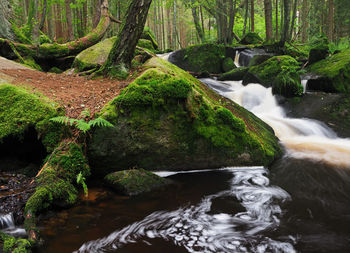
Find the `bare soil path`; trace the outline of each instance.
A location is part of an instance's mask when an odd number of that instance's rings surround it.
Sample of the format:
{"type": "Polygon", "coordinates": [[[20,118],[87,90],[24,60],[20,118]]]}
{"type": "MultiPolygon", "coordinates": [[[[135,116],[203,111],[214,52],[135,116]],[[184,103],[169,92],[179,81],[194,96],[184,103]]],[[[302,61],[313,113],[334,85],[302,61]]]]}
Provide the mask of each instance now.
{"type": "Polygon", "coordinates": [[[33,92],[38,92],[57,102],[65,108],[66,115],[73,118],[77,118],[81,112],[86,109],[89,109],[92,115],[97,112],[109,101],[118,95],[122,89],[126,87],[131,81],[121,81],[108,79],[106,78],[94,80],[89,80],[85,77],[83,77],[73,74],[62,74],[46,73],[33,70],[15,62],[0,57],[0,83],[7,82],[16,85],[29,88],[33,90],[33,92]]]}

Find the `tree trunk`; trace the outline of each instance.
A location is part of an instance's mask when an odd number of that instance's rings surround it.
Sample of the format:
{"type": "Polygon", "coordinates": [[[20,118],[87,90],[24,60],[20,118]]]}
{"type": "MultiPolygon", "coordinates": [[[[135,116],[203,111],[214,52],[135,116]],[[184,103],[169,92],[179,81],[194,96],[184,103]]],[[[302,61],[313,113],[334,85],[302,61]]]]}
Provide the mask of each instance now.
{"type": "Polygon", "coordinates": [[[264,0],[265,19],[266,39],[267,40],[273,39],[272,38],[272,4],[271,0],[264,0]]]}
{"type": "Polygon", "coordinates": [[[298,0],[294,0],[294,4],[292,18],[291,26],[290,31],[289,38],[292,39],[294,29],[295,25],[296,16],[297,14],[297,10],[298,0]]]}
{"type": "Polygon", "coordinates": [[[70,41],[74,40],[73,28],[72,19],[72,15],[70,5],[71,0],[65,0],[66,19],[67,23],[67,36],[69,40],[70,41]]]}
{"type": "Polygon", "coordinates": [[[173,48],[172,39],[172,35],[171,18],[171,13],[170,8],[167,8],[167,27],[168,41],[168,45],[167,43],[168,48],[173,48]]]}
{"type": "Polygon", "coordinates": [[[307,0],[303,0],[302,13],[302,41],[304,44],[307,40],[307,31],[308,23],[307,19],[308,13],[308,2],[307,0]]]}
{"type": "Polygon", "coordinates": [[[283,46],[284,46],[285,42],[288,41],[289,41],[289,32],[290,14],[290,0],[284,0],[284,21],[283,30],[281,36],[280,45],[283,46]]]}
{"type": "Polygon", "coordinates": [[[330,41],[334,41],[334,0],[329,0],[329,7],[328,24],[328,37],[330,41]]]}
{"type": "Polygon", "coordinates": [[[248,16],[249,4],[248,0],[245,0],[245,9],[246,7],[245,12],[244,24],[243,31],[243,37],[244,37],[246,33],[246,29],[248,16]]]}
{"type": "Polygon", "coordinates": [[[10,12],[11,14],[11,9],[8,0],[1,0],[0,3],[0,38],[3,38],[13,40],[15,37],[11,28],[11,24],[8,20],[10,12]]]}
{"type": "Polygon", "coordinates": [[[120,68],[131,68],[131,62],[134,56],[134,52],[138,41],[142,34],[152,0],[133,0],[130,4],[128,8],[123,26],[118,36],[118,38],[115,42],[104,66],[103,67],[103,71],[106,73],[113,74],[114,70],[120,70],[120,68]]]}
{"type": "Polygon", "coordinates": [[[47,0],[44,0],[43,3],[43,7],[41,19],[39,27],[39,30],[43,30],[45,22],[45,21],[47,14],[47,0]]]}
{"type": "Polygon", "coordinates": [[[174,0],[174,4],[173,8],[174,6],[173,13],[173,28],[172,26],[173,31],[172,35],[173,45],[174,48],[172,49],[176,50],[177,48],[177,2],[178,1],[174,0]]]}
{"type": "Polygon", "coordinates": [[[230,1],[229,5],[229,17],[228,36],[228,44],[232,44],[234,36],[233,28],[234,28],[236,12],[237,0],[235,0],[234,3],[234,5],[232,1],[230,1]]]}
{"type": "Polygon", "coordinates": [[[33,29],[32,40],[34,45],[37,46],[40,44],[40,37],[39,24],[38,19],[39,21],[39,0],[34,0],[34,14],[35,20],[33,20],[33,29]]]}
{"type": "Polygon", "coordinates": [[[95,13],[93,21],[93,28],[96,28],[99,22],[101,15],[101,4],[102,4],[101,0],[96,0],[94,1],[95,3],[95,13]]]}
{"type": "Polygon", "coordinates": [[[251,0],[251,32],[254,32],[255,30],[255,20],[254,15],[255,17],[255,11],[254,0],[251,0]]]}
{"type": "MultiPolygon", "coordinates": [[[[23,56],[27,55],[45,59],[56,58],[63,57],[71,55],[75,55],[87,48],[92,46],[97,43],[102,39],[110,24],[110,19],[108,11],[108,0],[104,0],[103,4],[101,8],[101,19],[97,27],[91,32],[84,37],[80,38],[80,39],[63,44],[43,44],[37,47],[36,46],[19,43],[13,43],[18,52],[23,56]]],[[[12,41],[4,39],[0,39],[0,49],[5,49],[0,51],[4,57],[13,57],[11,50],[7,50],[9,46],[12,41]]]]}
{"type": "MultiPolygon", "coordinates": [[[[204,36],[203,31],[200,24],[200,20],[198,14],[198,7],[191,6],[193,7],[191,8],[192,12],[193,20],[194,22],[197,34],[199,38],[202,43],[204,42],[204,36]]],[[[192,4],[193,6],[194,4],[194,0],[191,0],[192,4]]]]}

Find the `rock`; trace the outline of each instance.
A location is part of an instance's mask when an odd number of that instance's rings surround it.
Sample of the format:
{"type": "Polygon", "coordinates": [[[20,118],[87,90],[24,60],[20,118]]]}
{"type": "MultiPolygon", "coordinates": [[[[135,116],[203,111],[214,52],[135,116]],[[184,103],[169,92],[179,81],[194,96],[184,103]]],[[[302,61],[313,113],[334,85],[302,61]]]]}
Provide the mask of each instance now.
{"type": "Polygon", "coordinates": [[[165,186],[170,184],[171,182],[170,180],[160,177],[153,173],[142,169],[129,169],[131,170],[126,170],[114,172],[107,175],[104,180],[108,185],[118,192],[125,195],[132,196],[141,194],[146,193],[165,186]]]}
{"type": "MultiPolygon", "coordinates": [[[[115,37],[108,38],[83,51],[77,55],[73,63],[73,67],[77,69],[80,72],[92,69],[101,67],[106,61],[115,41],[117,40],[117,36],[113,36],[115,37]]],[[[155,48],[152,42],[148,40],[144,39],[139,39],[138,46],[149,50],[153,53],[155,48]]]]}
{"type": "Polygon", "coordinates": [[[175,65],[187,71],[198,73],[204,72],[208,72],[214,74],[222,73],[222,65],[225,58],[225,46],[221,45],[213,44],[207,43],[209,44],[204,44],[191,46],[187,48],[176,51],[169,56],[169,61],[175,65]]]}
{"type": "Polygon", "coordinates": [[[266,87],[272,87],[273,93],[287,97],[299,96],[303,94],[303,89],[298,71],[300,67],[297,61],[293,58],[284,54],[283,56],[277,56],[273,57],[259,65],[251,67],[248,72],[245,76],[243,80],[243,84],[246,85],[250,83],[259,83],[266,87]]]}
{"type": "Polygon", "coordinates": [[[166,61],[155,56],[147,62],[144,67],[145,71],[118,96],[108,103],[101,112],[101,116],[113,124],[114,128],[98,128],[92,134],[92,138],[88,145],[88,156],[93,173],[105,176],[108,173],[126,168],[140,167],[149,170],[157,170],[164,169],[169,170],[219,168],[224,166],[268,164],[281,154],[277,139],[274,135],[272,129],[252,114],[233,102],[220,96],[189,74],[166,61]],[[248,160],[246,155],[239,156],[246,153],[250,155],[248,160]]]}
{"type": "Polygon", "coordinates": [[[143,32],[141,36],[141,40],[142,39],[146,40],[151,41],[152,44],[154,49],[157,50],[158,50],[158,44],[155,38],[155,37],[151,31],[149,27],[145,27],[143,32]]]}
{"type": "Polygon", "coordinates": [[[334,55],[328,58],[321,61],[315,63],[308,67],[308,71],[316,75],[316,77],[310,79],[308,83],[308,89],[329,92],[333,92],[350,93],[350,51],[349,49],[334,55]]]}
{"type": "Polygon", "coordinates": [[[247,67],[241,67],[234,69],[221,75],[220,74],[219,80],[223,81],[225,80],[229,80],[236,81],[243,80],[244,77],[249,70],[249,68],[247,67]]]}
{"type": "Polygon", "coordinates": [[[238,67],[235,66],[235,64],[232,58],[230,57],[226,57],[228,58],[225,58],[222,64],[222,68],[224,72],[228,72],[238,67]]]}
{"type": "Polygon", "coordinates": [[[248,67],[256,66],[261,64],[269,59],[273,57],[273,55],[269,54],[260,54],[262,55],[257,55],[253,56],[253,57],[250,61],[248,65],[248,67]]]}
{"type": "Polygon", "coordinates": [[[246,45],[253,44],[258,44],[263,42],[263,40],[257,33],[249,32],[241,39],[240,44],[246,45]]]}
{"type": "Polygon", "coordinates": [[[309,64],[312,64],[324,59],[329,55],[329,43],[327,37],[323,36],[321,36],[311,43],[311,49],[309,53],[309,57],[308,60],[309,64]]]}

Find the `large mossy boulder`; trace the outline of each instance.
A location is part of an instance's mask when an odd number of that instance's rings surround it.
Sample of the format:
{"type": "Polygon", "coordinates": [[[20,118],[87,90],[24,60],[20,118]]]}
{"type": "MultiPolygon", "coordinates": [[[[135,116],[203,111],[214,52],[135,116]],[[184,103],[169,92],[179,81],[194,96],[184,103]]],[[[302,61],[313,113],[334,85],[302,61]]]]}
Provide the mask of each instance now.
{"type": "Polygon", "coordinates": [[[119,193],[130,196],[139,195],[145,193],[150,192],[156,189],[158,189],[170,184],[172,182],[169,180],[161,177],[149,171],[142,169],[132,169],[128,170],[119,171],[112,173],[108,174],[104,179],[107,185],[108,185],[119,193]]]}
{"type": "Polygon", "coordinates": [[[235,81],[243,80],[244,76],[246,75],[249,70],[249,68],[247,67],[241,67],[234,69],[228,72],[221,74],[218,79],[222,81],[228,80],[235,81]]]}
{"type": "Polygon", "coordinates": [[[168,170],[218,168],[228,166],[270,164],[280,153],[278,141],[270,127],[252,114],[233,102],[220,96],[183,70],[160,58],[154,57],[147,62],[144,66],[145,71],[118,96],[108,103],[101,112],[101,116],[113,124],[114,128],[100,128],[95,130],[88,145],[88,157],[93,172],[104,176],[111,172],[137,166],[149,170],[155,170],[164,169],[168,170]]]}
{"type": "Polygon", "coordinates": [[[222,66],[222,68],[224,72],[228,72],[232,70],[237,68],[232,58],[230,57],[228,57],[224,59],[222,66]]]}
{"type": "Polygon", "coordinates": [[[247,45],[254,44],[258,44],[263,42],[263,40],[257,33],[251,32],[249,32],[241,39],[240,44],[247,45]]]}
{"type": "Polygon", "coordinates": [[[222,67],[225,57],[226,53],[224,45],[220,45],[208,43],[208,44],[195,45],[176,51],[169,56],[169,61],[179,67],[187,71],[197,73],[201,73],[206,72],[214,74],[222,73],[223,71],[222,67]]]}
{"type": "Polygon", "coordinates": [[[251,67],[245,76],[243,80],[243,84],[246,85],[250,83],[259,83],[266,87],[272,87],[273,93],[287,97],[301,96],[303,92],[303,88],[301,84],[301,80],[298,71],[300,67],[298,62],[293,58],[284,54],[283,56],[277,56],[273,57],[259,65],[251,67]]]}
{"type": "Polygon", "coordinates": [[[152,32],[149,27],[145,27],[143,32],[141,36],[141,39],[147,40],[151,42],[153,46],[154,49],[157,50],[158,50],[158,46],[159,47],[154,35],[152,32]]]}
{"type": "Polygon", "coordinates": [[[333,92],[350,93],[350,50],[346,50],[321,61],[317,62],[309,67],[308,70],[309,71],[317,76],[315,78],[311,78],[308,82],[308,89],[314,90],[318,90],[328,92],[333,92]]]}
{"type": "Polygon", "coordinates": [[[22,140],[25,134],[30,128],[35,129],[42,142],[48,151],[53,149],[57,145],[62,133],[62,128],[49,121],[50,118],[57,116],[61,114],[60,109],[56,103],[41,95],[37,95],[30,92],[29,90],[8,84],[0,84],[0,144],[6,145],[7,140],[14,140],[12,139],[22,140]]]}
{"type": "Polygon", "coordinates": [[[310,43],[310,50],[308,60],[309,64],[312,64],[327,58],[326,57],[329,55],[329,43],[328,38],[324,36],[320,36],[320,37],[315,39],[315,40],[310,43]]]}
{"type": "MultiPolygon", "coordinates": [[[[80,72],[92,69],[101,67],[106,61],[115,41],[117,40],[117,36],[113,36],[115,37],[108,38],[83,51],[77,55],[73,63],[73,67],[77,69],[80,72]]],[[[144,39],[140,39],[137,46],[148,50],[155,53],[155,48],[150,40],[144,39]]]]}

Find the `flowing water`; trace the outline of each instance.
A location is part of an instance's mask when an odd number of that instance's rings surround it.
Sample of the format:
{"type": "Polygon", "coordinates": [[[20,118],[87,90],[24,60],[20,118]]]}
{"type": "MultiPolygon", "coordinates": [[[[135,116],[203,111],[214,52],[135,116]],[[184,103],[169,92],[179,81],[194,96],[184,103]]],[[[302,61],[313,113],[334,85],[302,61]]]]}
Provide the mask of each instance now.
{"type": "Polygon", "coordinates": [[[5,214],[1,215],[0,213],[0,231],[10,234],[14,236],[25,236],[26,234],[25,229],[16,227],[15,224],[13,216],[11,212],[10,214],[5,214]]]}
{"type": "MultiPolygon", "coordinates": [[[[315,120],[289,118],[272,94],[271,89],[257,84],[242,86],[241,82],[220,82],[210,79],[202,79],[203,82],[220,94],[236,102],[251,111],[271,126],[285,148],[285,156],[274,164],[270,169],[271,173],[264,167],[226,168],[214,170],[173,172],[158,172],[159,176],[169,177],[175,184],[164,191],[146,195],[139,198],[128,198],[109,193],[103,194],[104,198],[97,198],[60,213],[59,217],[47,218],[41,231],[46,243],[36,252],[78,252],[150,252],[154,253],[167,252],[308,252],[350,252],[350,140],[338,138],[336,133],[322,123],[315,120]]],[[[88,194],[95,196],[93,187],[88,194]]],[[[235,62],[239,62],[238,54],[235,62]]]]}

